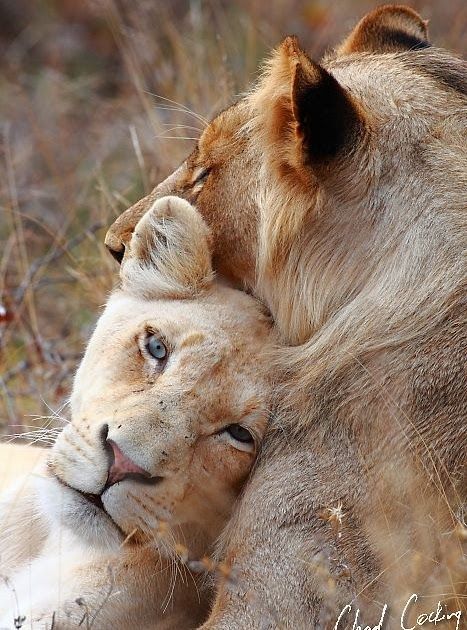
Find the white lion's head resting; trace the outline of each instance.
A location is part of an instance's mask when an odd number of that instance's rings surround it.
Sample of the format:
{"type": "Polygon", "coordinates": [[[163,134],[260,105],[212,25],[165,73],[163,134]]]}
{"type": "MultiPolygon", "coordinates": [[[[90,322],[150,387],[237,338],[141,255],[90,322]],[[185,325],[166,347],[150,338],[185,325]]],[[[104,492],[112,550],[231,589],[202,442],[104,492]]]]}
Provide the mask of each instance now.
{"type": "Polygon", "coordinates": [[[149,541],[160,529],[161,522],[182,528],[184,537],[189,529],[202,544],[215,538],[228,517],[234,501],[251,468],[267,424],[269,384],[265,354],[273,342],[270,319],[254,298],[215,282],[211,267],[210,236],[206,224],[189,203],[173,196],[158,200],[139,222],[121,270],[121,287],[112,294],[91,338],[75,380],[71,401],[72,421],[59,436],[50,456],[49,469],[52,475],[41,490],[41,503],[53,522],[62,524],[92,544],[113,545],[131,534],[132,540],[149,541]]]}

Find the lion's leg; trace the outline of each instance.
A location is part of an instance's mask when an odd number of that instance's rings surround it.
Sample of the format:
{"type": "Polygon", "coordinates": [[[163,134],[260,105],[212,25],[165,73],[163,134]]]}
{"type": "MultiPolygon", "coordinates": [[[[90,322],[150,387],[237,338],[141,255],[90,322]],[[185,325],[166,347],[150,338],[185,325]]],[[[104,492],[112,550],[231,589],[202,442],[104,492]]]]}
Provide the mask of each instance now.
{"type": "Polygon", "coordinates": [[[324,484],[325,470],[319,470],[305,451],[278,457],[269,453],[252,478],[226,533],[226,564],[232,566],[230,576],[220,579],[218,595],[210,618],[202,630],[245,630],[263,628],[291,628],[301,630],[317,627],[324,619],[352,599],[353,582],[344,568],[347,564],[346,550],[356,543],[351,532],[346,532],[347,539],[337,537],[339,532],[323,517],[322,509],[326,506],[338,508],[338,500],[347,492],[345,479],[332,479],[331,483],[324,484]]]}
{"type": "Polygon", "coordinates": [[[232,566],[230,577],[220,579],[217,598],[209,620],[202,630],[232,630],[333,628],[342,613],[338,628],[350,628],[359,608],[357,625],[376,626],[384,613],[387,627],[401,616],[409,597],[416,592],[423,598],[423,607],[412,605],[411,614],[435,610],[440,600],[453,612],[461,606],[454,587],[465,583],[465,567],[451,512],[430,477],[396,454],[386,453],[379,464],[369,470],[348,441],[338,440],[327,446],[315,436],[319,450],[287,443],[279,450],[266,452],[244,493],[226,533],[226,563],[232,566]]]}
{"type": "Polygon", "coordinates": [[[53,626],[54,630],[66,630],[78,627],[94,627],[103,630],[126,630],[133,628],[152,630],[187,630],[195,628],[205,616],[207,605],[203,607],[199,598],[203,597],[200,586],[189,576],[173,581],[177,576],[172,573],[174,568],[171,561],[162,561],[158,553],[148,548],[130,547],[114,553],[96,552],[79,543],[66,531],[52,532],[42,555],[33,564],[14,576],[7,586],[0,587],[0,627],[10,627],[14,620],[12,611],[13,593],[18,605],[16,616],[26,616],[25,627],[31,627],[38,630],[53,626]]]}

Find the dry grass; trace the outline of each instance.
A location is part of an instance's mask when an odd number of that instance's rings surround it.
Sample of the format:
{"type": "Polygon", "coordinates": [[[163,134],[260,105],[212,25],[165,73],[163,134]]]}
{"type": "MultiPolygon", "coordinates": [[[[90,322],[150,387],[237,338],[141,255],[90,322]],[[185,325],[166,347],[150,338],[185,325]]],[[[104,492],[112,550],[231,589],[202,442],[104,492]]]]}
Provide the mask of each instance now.
{"type": "MultiPolygon", "coordinates": [[[[69,393],[72,376],[92,327],[115,277],[115,265],[102,246],[106,226],[124,209],[169,173],[189,151],[205,122],[253,80],[260,58],[287,33],[296,33],[316,58],[375,3],[359,0],[343,2],[292,0],[207,1],[195,0],[114,0],[11,2],[0,0],[0,160],[0,432],[12,434],[56,422],[51,410],[61,409],[69,393]]],[[[467,10],[462,0],[445,3],[422,0],[410,3],[429,19],[434,41],[460,53],[465,52],[467,10]]]]}

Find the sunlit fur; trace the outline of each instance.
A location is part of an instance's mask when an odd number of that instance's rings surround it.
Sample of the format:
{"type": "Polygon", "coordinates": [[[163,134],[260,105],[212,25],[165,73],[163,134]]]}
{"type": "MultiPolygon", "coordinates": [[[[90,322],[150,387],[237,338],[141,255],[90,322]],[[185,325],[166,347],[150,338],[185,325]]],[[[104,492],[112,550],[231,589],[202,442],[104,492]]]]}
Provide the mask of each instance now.
{"type": "Polygon", "coordinates": [[[196,560],[211,552],[255,459],[268,419],[269,375],[265,354],[273,344],[270,319],[256,299],[214,281],[210,261],[209,232],[203,220],[187,202],[173,197],[159,200],[138,225],[121,270],[121,286],[112,294],[91,338],[75,378],[71,402],[71,421],[59,435],[48,457],[47,468],[30,477],[20,496],[11,493],[4,500],[1,518],[0,559],[8,552],[0,573],[9,576],[10,582],[0,589],[0,628],[12,623],[12,587],[16,588],[21,613],[43,623],[64,622],[68,612],[75,625],[82,617],[86,608],[97,617],[96,628],[192,628],[205,616],[210,592],[180,561],[179,556],[196,560]],[[105,489],[110,459],[105,440],[113,440],[128,458],[160,481],[143,482],[129,477],[105,489]],[[170,352],[164,368],[146,350],[147,335],[158,333],[170,352]],[[254,437],[255,445],[238,443],[224,429],[233,422],[243,425],[254,437]],[[81,493],[101,494],[105,512],[81,493]],[[48,536],[39,555],[37,551],[36,530],[41,538],[48,536]],[[27,556],[33,538],[32,563],[21,570],[27,556]],[[17,536],[35,522],[34,532],[25,538],[17,536]]]}
{"type": "Polygon", "coordinates": [[[461,516],[467,485],[465,474],[466,240],[466,73],[464,61],[426,42],[426,24],[411,9],[387,7],[367,15],[338,50],[321,61],[354,107],[360,122],[358,135],[326,162],[312,161],[303,142],[303,121],[296,120],[295,80],[298,70],[310,85],[318,86],[322,73],[293,38],[287,38],[271,56],[259,81],[244,98],[218,116],[205,130],[194,152],[178,170],[146,198],[120,216],[107,234],[108,247],[120,254],[141,212],[159,195],[169,191],[193,200],[212,229],[216,269],[265,299],[287,348],[276,356],[286,381],[278,393],[274,433],[268,438],[264,456],[241,503],[227,546],[228,558],[236,565],[239,584],[224,583],[209,627],[220,629],[270,627],[308,628],[335,621],[340,607],[358,596],[370,623],[387,600],[396,616],[398,603],[415,591],[446,600],[464,584],[459,541],[447,542],[461,516]],[[342,504],[342,528],[338,540],[325,514],[342,504]],[[211,169],[201,190],[194,185],[194,174],[202,167],[211,169]]]}

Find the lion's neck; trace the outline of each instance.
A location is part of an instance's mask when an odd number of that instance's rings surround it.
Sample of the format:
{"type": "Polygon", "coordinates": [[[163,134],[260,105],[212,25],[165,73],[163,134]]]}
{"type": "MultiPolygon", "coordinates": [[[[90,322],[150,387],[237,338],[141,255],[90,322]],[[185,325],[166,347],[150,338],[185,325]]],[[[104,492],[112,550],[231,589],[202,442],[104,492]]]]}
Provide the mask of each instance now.
{"type": "MultiPolygon", "coordinates": [[[[445,175],[433,164],[426,164],[427,172],[408,180],[407,165],[385,154],[373,156],[371,166],[356,159],[348,164],[338,165],[322,179],[310,170],[303,182],[294,171],[292,178],[278,169],[276,157],[267,145],[263,147],[266,163],[264,171],[270,173],[260,181],[258,246],[255,291],[268,305],[287,345],[301,345],[314,337],[338,337],[336,343],[349,336],[360,343],[372,339],[379,342],[390,334],[399,339],[431,324],[465,280],[465,199],[461,196],[450,197],[434,194],[435,189],[445,190],[445,175]]],[[[455,174],[458,170],[457,161],[446,165],[455,174]]],[[[461,190],[464,184],[461,180],[451,184],[461,190]]]]}
{"type": "MultiPolygon", "coordinates": [[[[423,191],[414,191],[420,195],[413,207],[407,207],[396,195],[381,208],[335,207],[329,199],[316,197],[313,217],[309,218],[310,206],[303,197],[296,207],[280,206],[281,195],[271,195],[263,212],[262,249],[259,256],[258,287],[271,310],[284,341],[289,347],[278,355],[278,368],[286,373],[286,386],[278,395],[281,416],[290,417],[291,426],[321,426],[323,432],[332,431],[341,424],[361,437],[374,429],[377,444],[390,443],[402,426],[410,426],[409,443],[414,445],[418,458],[422,450],[432,469],[453,464],[453,459],[461,460],[461,452],[444,444],[443,435],[454,435],[461,425],[463,393],[460,386],[466,348],[460,331],[465,325],[465,277],[459,212],[435,207],[423,191]],[[439,423],[445,425],[445,432],[439,432],[439,423]]],[[[376,459],[382,453],[366,454],[376,459]]]]}

